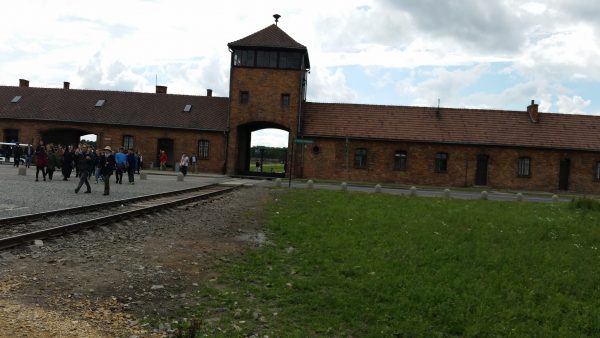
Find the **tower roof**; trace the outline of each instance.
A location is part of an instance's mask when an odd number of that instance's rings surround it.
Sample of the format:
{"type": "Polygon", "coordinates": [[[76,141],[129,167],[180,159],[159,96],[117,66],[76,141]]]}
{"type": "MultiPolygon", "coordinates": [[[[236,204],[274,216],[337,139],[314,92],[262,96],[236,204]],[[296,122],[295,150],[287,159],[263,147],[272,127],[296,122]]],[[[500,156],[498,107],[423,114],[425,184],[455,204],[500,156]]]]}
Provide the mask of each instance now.
{"type": "Polygon", "coordinates": [[[228,43],[228,47],[260,47],[267,48],[290,49],[307,51],[307,48],[293,39],[276,25],[273,24],[257,32],[236,41],[228,43]]]}

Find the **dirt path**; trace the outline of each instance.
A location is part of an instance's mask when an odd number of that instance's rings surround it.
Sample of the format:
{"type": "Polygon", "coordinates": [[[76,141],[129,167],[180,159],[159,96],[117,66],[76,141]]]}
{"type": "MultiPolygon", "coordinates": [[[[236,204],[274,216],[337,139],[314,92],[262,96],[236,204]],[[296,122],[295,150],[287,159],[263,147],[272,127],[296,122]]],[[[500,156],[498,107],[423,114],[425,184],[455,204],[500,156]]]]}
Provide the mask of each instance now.
{"type": "Polygon", "coordinates": [[[173,332],[166,319],[158,330],[142,322],[143,318],[173,316],[178,310],[193,307],[197,303],[192,295],[204,281],[212,276],[210,267],[215,260],[237,256],[246,248],[259,245],[264,236],[259,233],[263,206],[269,201],[269,193],[265,188],[254,187],[240,189],[228,195],[148,216],[46,242],[40,247],[31,247],[2,253],[0,257],[0,337],[161,337],[173,332]]]}

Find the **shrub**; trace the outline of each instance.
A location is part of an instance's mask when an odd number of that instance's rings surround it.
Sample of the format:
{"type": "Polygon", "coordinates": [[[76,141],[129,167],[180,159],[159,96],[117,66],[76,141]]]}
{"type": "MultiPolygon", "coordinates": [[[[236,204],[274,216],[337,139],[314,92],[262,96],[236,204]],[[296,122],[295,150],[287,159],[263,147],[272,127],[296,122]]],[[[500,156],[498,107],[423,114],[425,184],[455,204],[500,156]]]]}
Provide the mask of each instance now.
{"type": "Polygon", "coordinates": [[[595,199],[586,197],[582,197],[580,198],[576,198],[572,199],[570,203],[570,207],[575,209],[584,210],[600,211],[600,200],[595,199]]]}

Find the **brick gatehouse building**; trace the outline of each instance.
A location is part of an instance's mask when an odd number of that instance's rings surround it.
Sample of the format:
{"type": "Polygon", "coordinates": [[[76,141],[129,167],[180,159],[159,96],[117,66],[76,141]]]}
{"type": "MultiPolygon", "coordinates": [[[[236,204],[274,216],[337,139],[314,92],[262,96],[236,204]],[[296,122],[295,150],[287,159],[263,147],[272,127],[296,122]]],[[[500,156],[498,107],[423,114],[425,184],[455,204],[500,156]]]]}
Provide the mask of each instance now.
{"type": "Polygon", "coordinates": [[[270,127],[289,131],[287,175],[300,178],[442,186],[487,186],[491,188],[589,193],[600,193],[600,117],[545,113],[538,112],[538,105],[533,102],[523,111],[317,103],[306,101],[307,75],[310,66],[307,48],[294,40],[276,25],[271,26],[228,45],[231,55],[229,97],[214,97],[209,89],[206,96],[167,94],[167,87],[157,85],[155,93],[144,93],[69,89],[69,83],[58,89],[30,87],[28,80],[20,80],[19,86],[0,86],[0,140],[33,143],[43,140],[47,143],[77,144],[81,135],[96,134],[98,146],[132,147],[143,153],[145,165],[156,164],[157,149],[166,149],[171,163],[184,152],[199,154],[200,171],[236,175],[248,173],[250,163],[250,135],[254,131],[270,127]],[[313,144],[296,144],[295,139],[312,140],[313,144]]]}

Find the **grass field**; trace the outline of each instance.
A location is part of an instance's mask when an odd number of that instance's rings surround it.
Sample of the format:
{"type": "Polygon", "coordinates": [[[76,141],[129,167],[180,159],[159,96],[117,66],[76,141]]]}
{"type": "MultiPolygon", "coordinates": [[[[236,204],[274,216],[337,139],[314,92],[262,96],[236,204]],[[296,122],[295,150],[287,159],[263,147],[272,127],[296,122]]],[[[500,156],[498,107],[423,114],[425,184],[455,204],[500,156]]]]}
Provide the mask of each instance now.
{"type": "MultiPolygon", "coordinates": [[[[262,171],[268,173],[272,173],[270,172],[277,173],[284,173],[284,164],[282,163],[263,163],[262,167],[262,171]]],[[[255,164],[251,164],[250,167],[250,172],[256,172],[256,168],[255,164]]]]}
{"type": "Polygon", "coordinates": [[[340,336],[367,337],[443,337],[462,336],[567,337],[600,337],[600,212],[575,210],[567,204],[554,204],[452,200],[400,197],[387,195],[306,190],[274,191],[276,198],[269,209],[266,230],[272,244],[249,252],[237,261],[224,263],[219,268],[221,275],[202,290],[195,315],[205,320],[200,331],[211,336],[243,336],[253,333],[272,337],[340,336]]]}

